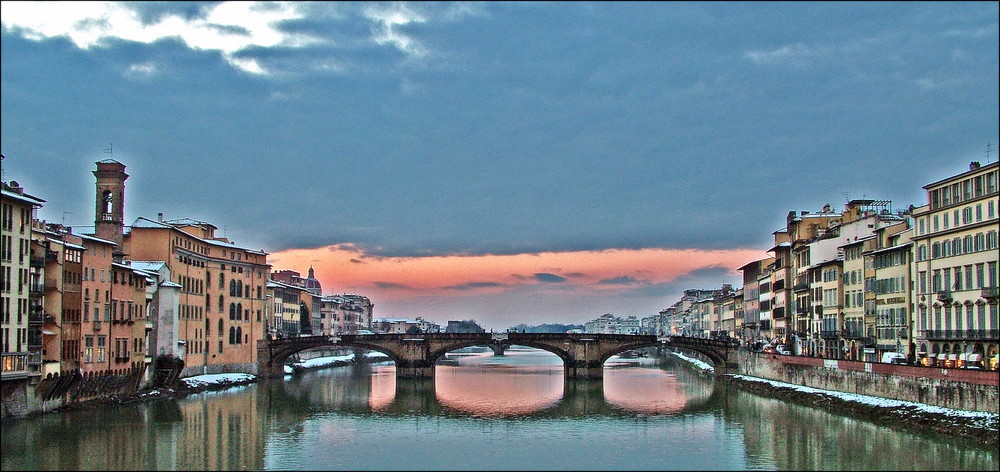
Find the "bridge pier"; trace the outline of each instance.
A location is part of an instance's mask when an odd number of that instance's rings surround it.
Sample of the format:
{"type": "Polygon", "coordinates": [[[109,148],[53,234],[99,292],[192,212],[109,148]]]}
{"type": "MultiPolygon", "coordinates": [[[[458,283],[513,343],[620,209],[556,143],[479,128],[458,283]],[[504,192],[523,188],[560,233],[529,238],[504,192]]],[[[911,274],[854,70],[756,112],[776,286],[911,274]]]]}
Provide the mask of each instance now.
{"type": "Polygon", "coordinates": [[[504,356],[506,349],[511,346],[508,344],[502,344],[494,343],[489,345],[493,352],[495,356],[504,356]]]}
{"type": "Polygon", "coordinates": [[[401,361],[396,364],[396,378],[419,379],[434,379],[435,367],[434,365],[426,362],[414,361],[409,362],[401,361]]]}
{"type": "Polygon", "coordinates": [[[602,363],[598,361],[578,361],[573,363],[564,362],[564,378],[567,380],[586,380],[603,379],[604,368],[602,363]]]}

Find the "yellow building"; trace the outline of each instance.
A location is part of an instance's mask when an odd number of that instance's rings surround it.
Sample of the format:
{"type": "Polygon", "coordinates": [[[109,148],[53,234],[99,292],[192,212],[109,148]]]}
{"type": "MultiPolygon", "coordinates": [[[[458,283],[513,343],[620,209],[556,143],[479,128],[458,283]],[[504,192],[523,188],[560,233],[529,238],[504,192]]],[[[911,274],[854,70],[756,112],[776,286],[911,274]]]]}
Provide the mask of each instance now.
{"type": "Polygon", "coordinates": [[[984,362],[997,355],[1000,336],[998,316],[998,232],[1000,228],[998,192],[998,170],[1000,163],[995,162],[984,165],[973,161],[966,171],[926,185],[927,204],[913,210],[915,221],[913,278],[915,282],[913,335],[918,358],[925,364],[936,363],[945,367],[961,354],[981,354],[984,362]]]}

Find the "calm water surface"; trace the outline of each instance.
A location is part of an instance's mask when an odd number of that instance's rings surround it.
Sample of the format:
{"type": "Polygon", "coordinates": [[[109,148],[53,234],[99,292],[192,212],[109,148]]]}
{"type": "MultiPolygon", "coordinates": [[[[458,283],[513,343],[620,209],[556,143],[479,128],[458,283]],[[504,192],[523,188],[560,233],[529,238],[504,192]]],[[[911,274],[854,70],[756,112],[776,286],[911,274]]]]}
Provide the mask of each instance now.
{"type": "Polygon", "coordinates": [[[560,358],[543,351],[515,347],[499,358],[487,353],[450,354],[447,365],[438,365],[434,380],[396,380],[392,363],[332,368],[222,391],[101,410],[57,413],[3,423],[0,469],[232,470],[237,469],[296,470],[799,470],[998,470],[998,450],[944,437],[902,432],[806,407],[757,396],[699,377],[668,359],[609,359],[603,381],[563,381],[560,358]]]}

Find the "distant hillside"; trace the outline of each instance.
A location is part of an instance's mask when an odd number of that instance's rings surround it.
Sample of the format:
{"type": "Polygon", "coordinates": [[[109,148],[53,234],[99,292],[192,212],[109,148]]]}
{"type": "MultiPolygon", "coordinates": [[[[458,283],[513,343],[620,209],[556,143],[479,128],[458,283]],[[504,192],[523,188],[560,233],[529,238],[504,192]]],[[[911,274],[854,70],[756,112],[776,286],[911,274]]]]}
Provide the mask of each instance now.
{"type": "Polygon", "coordinates": [[[531,333],[565,333],[570,330],[575,329],[583,330],[585,325],[565,324],[544,324],[533,326],[529,326],[524,324],[520,324],[510,328],[511,331],[531,333]]]}

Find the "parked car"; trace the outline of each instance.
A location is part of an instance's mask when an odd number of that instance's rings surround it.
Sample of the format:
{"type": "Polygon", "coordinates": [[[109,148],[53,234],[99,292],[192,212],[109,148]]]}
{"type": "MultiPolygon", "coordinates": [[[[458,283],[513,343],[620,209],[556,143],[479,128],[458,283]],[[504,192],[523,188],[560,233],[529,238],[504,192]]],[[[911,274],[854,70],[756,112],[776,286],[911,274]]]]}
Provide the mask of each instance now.
{"type": "Polygon", "coordinates": [[[897,352],[886,352],[882,354],[881,362],[891,364],[899,364],[903,365],[908,364],[908,362],[905,355],[897,352]]]}
{"type": "Polygon", "coordinates": [[[781,344],[780,344],[775,347],[775,351],[779,354],[786,355],[791,355],[791,353],[785,345],[781,344]]]}
{"type": "Polygon", "coordinates": [[[375,333],[369,330],[365,329],[361,329],[356,332],[356,334],[361,335],[371,335],[375,334],[375,333]]]}

